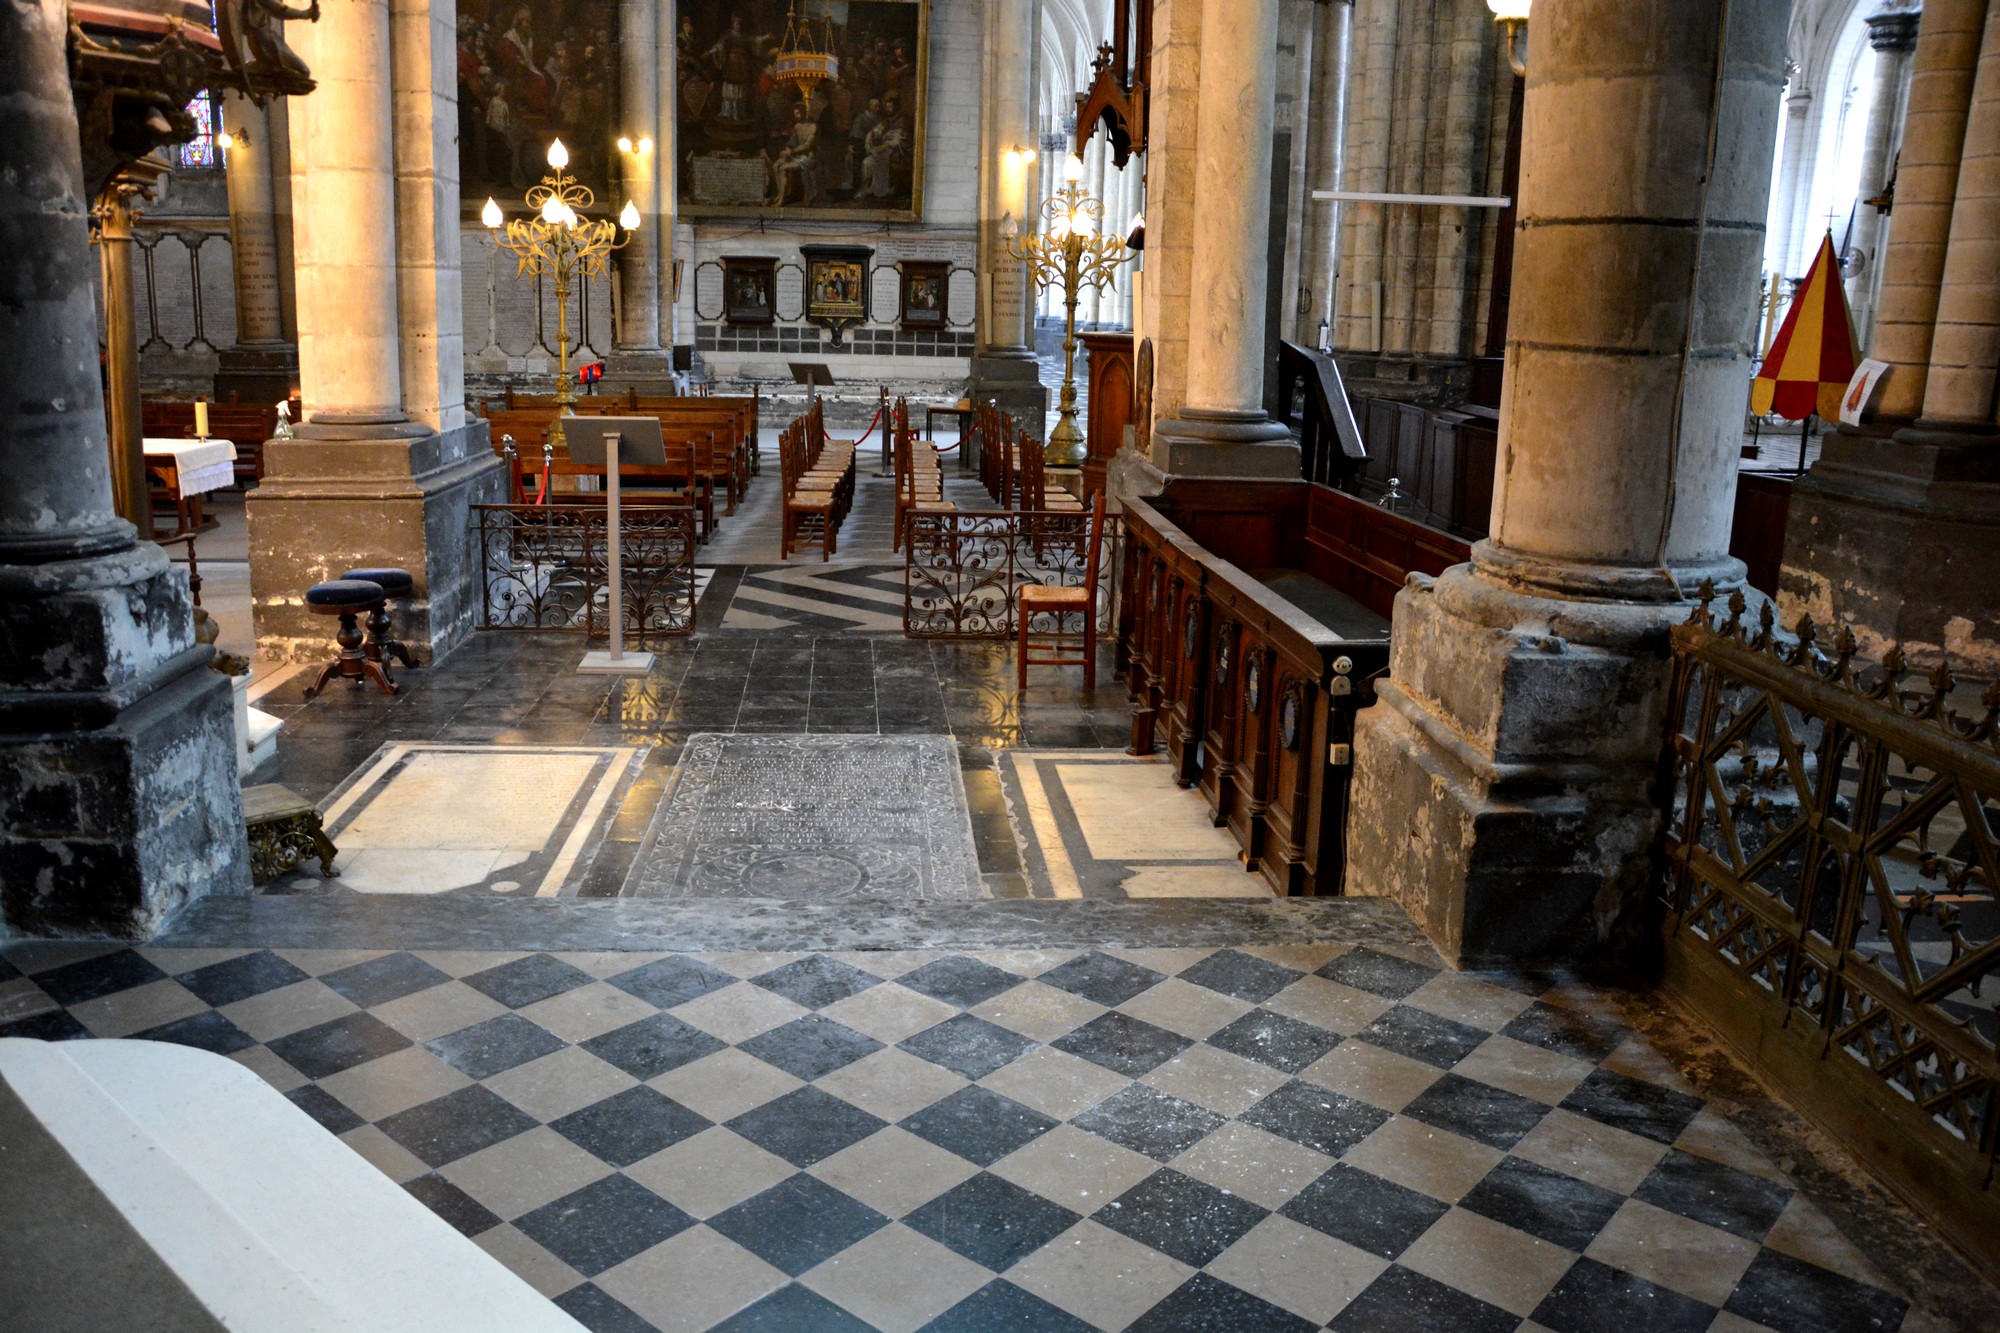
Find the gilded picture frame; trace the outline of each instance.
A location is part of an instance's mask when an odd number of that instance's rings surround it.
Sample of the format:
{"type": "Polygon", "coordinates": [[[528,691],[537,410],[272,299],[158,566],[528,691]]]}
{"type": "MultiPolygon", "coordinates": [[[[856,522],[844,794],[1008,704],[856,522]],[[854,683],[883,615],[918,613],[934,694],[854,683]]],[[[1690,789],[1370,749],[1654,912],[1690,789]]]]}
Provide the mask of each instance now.
{"type": "Polygon", "coordinates": [[[680,212],[691,218],[768,218],[862,222],[914,222],[923,219],[931,0],[797,0],[797,22],[788,27],[789,0],[679,0],[674,99],[680,212]],[[832,54],[834,76],[801,83],[790,74],[798,50],[832,54]]]}

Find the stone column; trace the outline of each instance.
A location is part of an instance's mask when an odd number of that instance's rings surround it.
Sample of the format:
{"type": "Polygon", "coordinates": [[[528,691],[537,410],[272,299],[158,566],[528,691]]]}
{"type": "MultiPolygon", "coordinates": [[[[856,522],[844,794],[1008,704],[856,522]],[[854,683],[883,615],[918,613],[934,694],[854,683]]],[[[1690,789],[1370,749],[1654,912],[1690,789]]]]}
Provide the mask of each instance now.
{"type": "MultiPolygon", "coordinates": [[[[1397,18],[1401,0],[1357,0],[1351,40],[1349,98],[1342,169],[1346,190],[1384,193],[1388,188],[1388,157],[1393,125],[1397,18]]],[[[1338,268],[1343,297],[1334,337],[1336,347],[1369,353],[1383,350],[1384,251],[1388,206],[1368,202],[1343,210],[1342,258],[1338,268]]]]}
{"type": "Polygon", "coordinates": [[[1343,204],[1311,199],[1312,192],[1340,189],[1350,66],[1349,49],[1354,11],[1354,0],[1339,0],[1315,7],[1314,78],[1312,86],[1307,197],[1300,206],[1306,210],[1306,282],[1312,301],[1300,318],[1299,336],[1309,345],[1318,345],[1318,324],[1326,321],[1331,342],[1337,302],[1338,253],[1343,204]]]}
{"type": "Polygon", "coordinates": [[[1652,801],[1668,679],[1667,632],[1703,579],[1739,584],[1744,570],[1727,552],[1783,61],[1786,0],[1569,0],[1537,15],[1527,84],[1515,283],[1491,538],[1437,580],[1415,577],[1396,600],[1390,673],[1358,725],[1347,891],[1396,896],[1456,966],[1539,954],[1589,952],[1639,928],[1658,816],[1652,801]],[[1711,123],[1717,132],[1713,170],[1705,170],[1711,123]]]}
{"type": "Polygon", "coordinates": [[[981,276],[975,347],[970,366],[970,392],[976,400],[993,400],[1019,420],[1039,424],[1046,415],[1049,393],[1041,384],[1033,350],[1035,297],[1027,266],[1008,254],[1008,239],[1035,231],[1041,174],[1048,168],[1047,154],[1040,151],[1035,127],[1036,39],[1040,18],[1038,0],[986,0],[982,11],[984,29],[979,179],[978,270],[981,276]]]}
{"type": "Polygon", "coordinates": [[[285,339],[272,164],[273,141],[270,120],[264,109],[238,93],[224,94],[223,123],[234,139],[226,159],[225,177],[228,194],[237,333],[235,346],[221,350],[214,391],[218,401],[236,400],[246,403],[275,403],[287,397],[298,376],[297,348],[285,339]]]}
{"type": "Polygon", "coordinates": [[[1801,254],[1803,237],[1812,231],[1805,213],[1809,206],[1815,121],[1813,92],[1797,81],[1785,99],[1784,141],[1781,148],[1776,192],[1782,204],[1775,220],[1777,232],[1771,251],[1775,255],[1781,278],[1802,279],[1807,261],[1801,254]]]}
{"type": "Polygon", "coordinates": [[[454,3],[424,0],[354,0],[326,8],[319,23],[294,25],[287,33],[319,84],[290,108],[301,381],[307,420],[295,440],[270,442],[266,450],[266,477],[247,502],[254,618],[261,657],[312,660],[328,655],[327,619],[306,612],[302,596],[310,585],[358,565],[399,565],[416,576],[414,597],[395,611],[399,635],[421,657],[442,657],[474,626],[476,582],[468,505],[502,498],[502,470],[483,421],[467,419],[464,405],[454,3]]]}
{"type": "Polygon", "coordinates": [[[2000,143],[2000,16],[1986,0],[1927,0],[1918,33],[1873,354],[1891,366],[1861,427],[1844,427],[1827,438],[1821,458],[1793,490],[1779,590],[1781,612],[1851,626],[1864,656],[1877,657],[1896,645],[1922,670],[1944,661],[1962,678],[2000,679],[2000,608],[1992,593],[2000,583],[2000,442],[1994,431],[1996,361],[2000,361],[2000,199],[1996,199],[1996,143],[2000,143]]]}
{"type": "Polygon", "coordinates": [[[661,227],[659,169],[673,160],[660,154],[659,115],[672,110],[671,98],[661,98],[661,73],[664,56],[668,88],[673,84],[672,58],[661,49],[660,0],[620,0],[621,119],[617,131],[633,140],[633,151],[621,153],[624,197],[608,202],[619,208],[628,198],[642,214],[642,225],[618,254],[619,318],[606,376],[607,389],[638,388],[642,393],[659,394],[672,392],[671,352],[662,347],[661,227]]]}
{"type": "Polygon", "coordinates": [[[1259,241],[1269,235],[1278,0],[1205,4],[1200,31],[1197,158],[1193,175],[1192,260],[1184,402],[1175,417],[1155,427],[1153,463],[1166,474],[1295,476],[1298,453],[1283,425],[1270,420],[1264,409],[1268,257],[1259,241]]]}
{"type": "Polygon", "coordinates": [[[1920,15],[1915,12],[1891,10],[1867,18],[1869,41],[1876,54],[1875,84],[1872,93],[1855,216],[1854,248],[1866,257],[1866,266],[1849,298],[1860,345],[1870,344],[1882,263],[1881,243],[1889,225],[1887,215],[1865,201],[1883,195],[1894,173],[1910,65],[1910,53],[1914,51],[1920,15]]]}
{"type": "Polygon", "coordinates": [[[0,463],[10,483],[0,490],[0,634],[12,650],[0,655],[0,896],[0,939],[34,934],[146,938],[197,896],[248,893],[249,875],[235,760],[231,692],[225,679],[206,668],[213,650],[195,643],[186,577],[113,511],[97,354],[97,325],[78,129],[66,63],[67,12],[60,0],[18,0],[0,7],[0,226],[0,346],[0,463]]]}

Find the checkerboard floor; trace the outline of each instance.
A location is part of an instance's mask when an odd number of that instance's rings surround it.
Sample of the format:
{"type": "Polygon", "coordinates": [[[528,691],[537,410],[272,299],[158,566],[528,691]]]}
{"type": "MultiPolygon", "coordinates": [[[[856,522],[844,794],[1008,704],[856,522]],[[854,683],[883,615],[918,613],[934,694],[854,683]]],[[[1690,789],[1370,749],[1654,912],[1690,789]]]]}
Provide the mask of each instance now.
{"type": "Polygon", "coordinates": [[[1597,994],[1575,983],[1457,974],[1371,947],[739,954],[246,951],[33,944],[8,948],[0,965],[0,1036],[137,1037],[196,1045],[239,1061],[592,1330],[1484,1330],[1883,1330],[1930,1327],[1773,1162],[1597,994]]]}

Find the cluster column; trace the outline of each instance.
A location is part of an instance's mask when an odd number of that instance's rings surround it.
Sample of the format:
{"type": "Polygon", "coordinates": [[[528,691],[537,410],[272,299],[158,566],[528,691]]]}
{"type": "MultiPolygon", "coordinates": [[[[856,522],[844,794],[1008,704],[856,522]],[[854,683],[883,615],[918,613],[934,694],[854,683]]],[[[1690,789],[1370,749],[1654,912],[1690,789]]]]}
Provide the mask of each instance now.
{"type": "Polygon", "coordinates": [[[1264,361],[1269,261],[1262,239],[1269,235],[1279,0],[1256,0],[1227,4],[1208,0],[1201,14],[1190,225],[1192,246],[1186,330],[1186,364],[1182,404],[1173,417],[1155,426],[1152,462],[1161,473],[1183,475],[1296,475],[1298,454],[1284,425],[1271,421],[1264,409],[1264,361]]]}
{"type": "Polygon", "coordinates": [[[984,46],[978,258],[979,285],[976,347],[971,362],[971,391],[975,401],[993,400],[1018,420],[1040,425],[1047,411],[1048,391],[1041,383],[1033,349],[1034,293],[1027,266],[1009,254],[1008,240],[1035,231],[1041,193],[1036,184],[1045,163],[1027,159],[1027,152],[1038,152],[1034,118],[1038,0],[988,0],[984,7],[984,46]]]}
{"type": "Polygon", "coordinates": [[[606,382],[609,388],[637,387],[642,392],[672,392],[671,354],[662,344],[662,306],[660,261],[663,231],[659,195],[673,187],[659,178],[663,164],[670,167],[672,158],[662,155],[659,116],[672,113],[671,97],[661,98],[662,73],[671,89],[674,73],[662,33],[671,30],[672,0],[619,0],[621,105],[626,111],[617,132],[630,138],[634,149],[621,153],[624,198],[631,200],[642,214],[642,224],[618,254],[619,310],[606,382]],[[663,28],[661,8],[669,15],[663,28]]]}
{"type": "Polygon", "coordinates": [[[265,478],[247,500],[253,609],[260,656],[305,661],[328,653],[326,623],[303,606],[307,587],[357,565],[403,566],[416,578],[411,604],[398,612],[398,634],[423,657],[442,656],[471,632],[477,583],[468,505],[503,498],[502,474],[483,421],[467,418],[464,402],[453,6],[417,0],[356,0],[327,8],[318,24],[296,25],[289,34],[319,85],[290,109],[300,370],[306,422],[295,439],[269,442],[265,478]]]}
{"type": "Polygon", "coordinates": [[[1740,584],[1743,567],[1727,553],[1788,12],[1785,0],[1568,0],[1536,15],[1526,94],[1513,302],[1491,537],[1436,581],[1414,577],[1395,602],[1390,673],[1357,726],[1349,891],[1396,896],[1456,965],[1597,948],[1636,928],[1658,816],[1651,800],[1668,681],[1667,632],[1704,579],[1740,584]]]}
{"type": "Polygon", "coordinates": [[[233,395],[243,403],[274,403],[287,398],[298,377],[297,349],[285,336],[282,279],[273,172],[274,144],[270,116],[264,107],[232,92],[224,97],[223,123],[233,136],[226,169],[237,330],[235,345],[220,352],[215,388],[218,400],[226,401],[233,395]]]}
{"type": "Polygon", "coordinates": [[[1821,458],[1793,490],[1779,590],[1781,611],[1851,627],[1865,656],[1877,657],[1898,645],[1921,670],[1945,663],[1963,679],[2000,680],[2000,502],[2000,429],[1995,377],[2000,374],[2000,9],[1982,0],[1927,0],[1920,21],[1872,356],[1890,364],[1863,422],[1828,436],[1821,458]]]}
{"type": "Polygon", "coordinates": [[[0,655],[0,904],[0,940],[26,934],[145,938],[194,897],[249,891],[229,685],[207,667],[213,649],[195,643],[186,577],[114,512],[97,353],[97,322],[79,137],[66,60],[67,12],[60,0],[16,0],[0,7],[0,222],[0,343],[0,470],[0,621],[10,651],[0,655]]]}
{"type": "Polygon", "coordinates": [[[1867,266],[1850,298],[1856,331],[1864,347],[1871,339],[1882,264],[1881,244],[1888,226],[1887,214],[1866,202],[1882,195],[1894,175],[1910,72],[1910,57],[1915,47],[1919,18],[1916,12],[1891,10],[1866,19],[1870,43],[1876,54],[1876,71],[1855,213],[1854,248],[1867,258],[1867,266]]]}

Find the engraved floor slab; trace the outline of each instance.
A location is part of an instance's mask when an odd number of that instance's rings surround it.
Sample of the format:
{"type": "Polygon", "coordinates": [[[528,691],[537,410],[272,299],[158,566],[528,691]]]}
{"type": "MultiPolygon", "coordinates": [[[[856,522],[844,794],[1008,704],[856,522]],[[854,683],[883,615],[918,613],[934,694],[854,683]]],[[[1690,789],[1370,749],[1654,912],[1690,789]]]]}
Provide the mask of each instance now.
{"type": "Polygon", "coordinates": [[[642,756],[642,747],[510,746],[392,742],[382,746],[323,802],[324,825],[340,849],[333,881],[306,872],[279,882],[276,892],[344,889],[358,893],[435,895],[458,892],[547,897],[576,892],[642,756]]]}
{"type": "Polygon", "coordinates": [[[958,901],[985,898],[956,744],[947,736],[731,735],[700,733],[688,739],[671,790],[662,802],[623,889],[629,897],[721,897],[829,902],[863,899],[958,901]]]}

